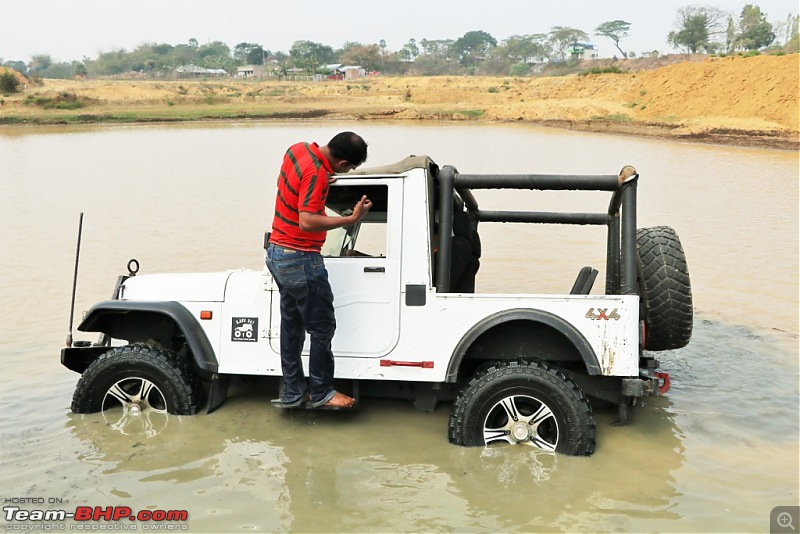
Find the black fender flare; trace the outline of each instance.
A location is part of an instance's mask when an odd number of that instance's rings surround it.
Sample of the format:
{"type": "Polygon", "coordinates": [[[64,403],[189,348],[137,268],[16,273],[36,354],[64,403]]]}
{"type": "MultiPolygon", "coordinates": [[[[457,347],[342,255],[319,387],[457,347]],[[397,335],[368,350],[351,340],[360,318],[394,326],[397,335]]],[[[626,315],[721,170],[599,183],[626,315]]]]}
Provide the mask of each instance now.
{"type": "Polygon", "coordinates": [[[131,313],[144,313],[160,315],[168,318],[174,322],[182,332],[194,357],[196,365],[203,371],[215,374],[218,370],[218,362],[214,351],[203,329],[192,313],[179,303],[172,301],[141,301],[107,300],[94,305],[80,324],[78,330],[86,332],[102,332],[113,338],[115,329],[113,323],[121,317],[131,313]]]}
{"type": "Polygon", "coordinates": [[[456,382],[461,363],[469,348],[478,337],[489,329],[506,322],[517,320],[523,320],[540,323],[548,326],[563,334],[577,349],[585,365],[589,375],[600,375],[602,371],[597,356],[588,341],[571,323],[552,313],[542,310],[519,308],[499,312],[489,316],[474,325],[462,338],[454,350],[449,363],[445,382],[456,382]]]}

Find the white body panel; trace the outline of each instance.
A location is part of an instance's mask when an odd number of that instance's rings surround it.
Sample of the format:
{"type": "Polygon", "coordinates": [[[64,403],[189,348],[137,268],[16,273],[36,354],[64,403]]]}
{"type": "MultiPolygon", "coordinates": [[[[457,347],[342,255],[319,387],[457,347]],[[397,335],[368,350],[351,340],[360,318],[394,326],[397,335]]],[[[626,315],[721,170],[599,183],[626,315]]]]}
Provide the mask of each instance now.
{"type": "MultiPolygon", "coordinates": [[[[486,318],[514,310],[527,310],[552,315],[583,337],[595,355],[603,375],[632,377],[639,374],[639,297],[611,295],[471,294],[445,294],[434,291],[432,275],[432,250],[429,223],[431,208],[425,169],[413,169],[404,174],[338,180],[344,183],[380,184],[388,191],[385,257],[333,257],[325,259],[333,292],[337,326],[333,343],[337,378],[434,382],[444,382],[454,352],[467,333],[486,318]],[[425,293],[425,302],[406,303],[407,288],[412,286],[425,293]],[[381,360],[408,362],[433,362],[426,367],[381,366],[381,360]]],[[[266,267],[263,271],[239,270],[224,273],[138,276],[126,280],[122,299],[179,301],[199,320],[216,354],[220,374],[280,375],[279,338],[279,291],[266,267]],[[200,321],[200,311],[213,311],[213,319],[200,321]]],[[[308,354],[308,338],[303,353],[308,354]]]]}
{"type": "MultiPolygon", "coordinates": [[[[550,295],[437,294],[430,288],[425,306],[404,306],[402,297],[396,300],[400,320],[389,320],[374,310],[388,306],[383,300],[369,299],[358,302],[343,299],[343,305],[336,298],[337,331],[333,341],[337,378],[350,378],[437,382],[444,380],[451,357],[462,338],[478,323],[490,316],[510,310],[535,310],[551,314],[564,320],[582,335],[591,347],[605,376],[636,376],[638,372],[638,296],[565,296],[557,299],[550,295]],[[407,367],[381,367],[380,359],[416,362],[433,361],[433,368],[407,367]],[[386,338],[391,345],[372,352],[366,347],[386,344],[386,338]],[[357,335],[371,330],[380,335],[357,335]]],[[[235,273],[230,278],[225,303],[219,313],[220,321],[205,321],[201,323],[218,355],[220,373],[280,375],[279,342],[279,292],[266,271],[243,271],[235,273]],[[257,318],[257,341],[235,340],[236,318],[257,318]]],[[[200,310],[208,307],[184,301],[185,306],[197,316],[200,310]]],[[[308,354],[308,338],[303,353],[308,354]]]]}
{"type": "Polygon", "coordinates": [[[181,273],[151,274],[135,276],[127,279],[124,285],[124,289],[120,298],[127,300],[159,300],[204,302],[220,301],[224,299],[226,281],[231,271],[219,273],[193,273],[185,274],[181,273]]]}

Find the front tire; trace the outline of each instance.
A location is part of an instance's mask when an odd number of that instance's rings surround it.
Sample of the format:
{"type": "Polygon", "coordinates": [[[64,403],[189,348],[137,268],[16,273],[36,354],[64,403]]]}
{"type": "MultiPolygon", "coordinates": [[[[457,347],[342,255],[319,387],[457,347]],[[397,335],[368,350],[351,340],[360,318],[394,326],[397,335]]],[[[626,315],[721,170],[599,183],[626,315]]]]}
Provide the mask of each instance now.
{"type": "Polygon", "coordinates": [[[549,451],[569,455],[592,455],[595,447],[595,423],[588,400],[578,386],[562,372],[541,362],[531,361],[502,361],[493,364],[477,373],[459,394],[454,402],[449,421],[449,438],[451,443],[466,446],[478,446],[498,443],[523,444],[549,451]]]}
{"type": "Polygon", "coordinates": [[[121,408],[125,414],[137,415],[142,412],[169,413],[177,415],[192,415],[197,412],[203,392],[198,390],[197,381],[187,366],[180,364],[178,356],[173,352],[143,344],[135,344],[111,349],[89,365],[80,378],[73,396],[71,409],[75,413],[92,413],[121,408]]]}

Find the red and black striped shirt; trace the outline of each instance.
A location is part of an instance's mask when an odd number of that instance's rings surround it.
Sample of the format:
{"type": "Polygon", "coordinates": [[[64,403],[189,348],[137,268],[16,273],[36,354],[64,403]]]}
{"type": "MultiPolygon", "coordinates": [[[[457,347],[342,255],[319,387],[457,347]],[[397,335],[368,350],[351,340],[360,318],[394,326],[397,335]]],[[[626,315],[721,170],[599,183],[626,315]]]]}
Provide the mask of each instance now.
{"type": "Polygon", "coordinates": [[[285,154],[277,184],[278,188],[270,242],[295,250],[319,252],[325,240],[326,232],[304,232],[299,228],[299,213],[302,211],[325,215],[325,207],[329,186],[329,176],[334,172],[326,158],[322,154],[317,143],[299,143],[290,147],[285,154]]]}

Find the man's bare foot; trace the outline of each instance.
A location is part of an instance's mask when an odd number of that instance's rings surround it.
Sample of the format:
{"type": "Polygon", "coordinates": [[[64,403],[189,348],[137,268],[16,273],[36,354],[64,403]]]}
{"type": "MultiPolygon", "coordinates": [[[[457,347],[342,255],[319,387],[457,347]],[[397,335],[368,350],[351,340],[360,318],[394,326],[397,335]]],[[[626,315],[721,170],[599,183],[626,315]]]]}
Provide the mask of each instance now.
{"type": "Polygon", "coordinates": [[[321,407],[340,408],[352,408],[356,400],[342,393],[335,391],[333,397],[325,404],[321,407]]]}

